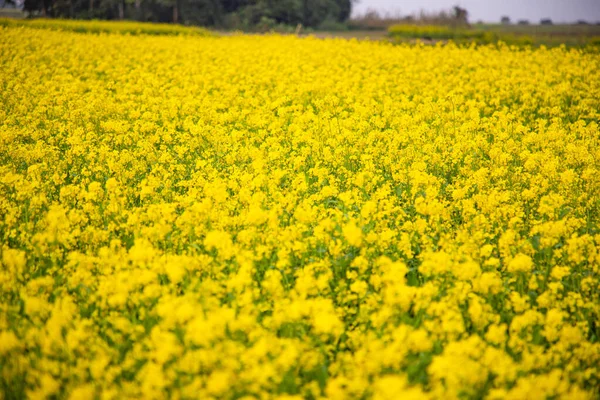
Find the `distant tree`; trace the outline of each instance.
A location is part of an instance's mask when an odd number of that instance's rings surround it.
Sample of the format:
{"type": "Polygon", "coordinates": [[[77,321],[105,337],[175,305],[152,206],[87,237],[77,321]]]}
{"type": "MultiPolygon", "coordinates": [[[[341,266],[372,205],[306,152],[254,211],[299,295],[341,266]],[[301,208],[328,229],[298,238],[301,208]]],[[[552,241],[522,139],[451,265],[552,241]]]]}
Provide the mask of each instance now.
{"type": "Polygon", "coordinates": [[[352,6],[352,0],[336,0],[337,6],[338,4],[339,11],[336,19],[340,22],[343,22],[349,19],[351,14],[352,6]]]}
{"type": "Polygon", "coordinates": [[[506,16],[502,16],[501,19],[501,24],[505,25],[509,25],[511,24],[511,20],[510,17],[506,16]]]}
{"type": "Polygon", "coordinates": [[[142,17],[141,8],[142,3],[141,0],[123,0],[124,12],[127,19],[141,20],[142,17]]]}
{"type": "MultiPolygon", "coordinates": [[[[131,19],[144,21],[167,22],[238,28],[252,28],[258,25],[271,27],[280,24],[294,26],[301,24],[306,27],[317,27],[325,21],[332,23],[344,22],[350,17],[353,3],[358,0],[24,0],[24,10],[31,15],[68,18],[131,19]]],[[[5,2],[18,0],[0,0],[5,2]]]]}
{"type": "Polygon", "coordinates": [[[540,25],[553,25],[553,24],[552,20],[547,18],[548,19],[541,19],[540,21],[540,25]]]}
{"type": "Polygon", "coordinates": [[[23,10],[31,14],[35,14],[38,13],[43,16],[48,16],[50,8],[51,8],[51,4],[49,0],[25,0],[24,3],[23,10]]]}
{"type": "Polygon", "coordinates": [[[454,6],[453,9],[453,16],[457,23],[466,25],[467,23],[468,25],[468,11],[465,9],[458,6],[454,6]]]}
{"type": "Polygon", "coordinates": [[[525,19],[522,19],[518,21],[518,25],[529,25],[530,23],[529,21],[525,19]]]}

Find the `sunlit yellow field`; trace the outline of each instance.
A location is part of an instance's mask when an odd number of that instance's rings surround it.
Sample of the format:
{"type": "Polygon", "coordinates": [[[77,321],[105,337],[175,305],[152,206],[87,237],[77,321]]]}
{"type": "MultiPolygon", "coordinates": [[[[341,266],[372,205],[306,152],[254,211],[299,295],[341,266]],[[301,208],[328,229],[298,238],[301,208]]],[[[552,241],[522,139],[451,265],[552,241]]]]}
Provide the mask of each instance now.
{"type": "Polygon", "coordinates": [[[504,46],[471,47],[406,45],[274,36],[191,37],[96,35],[12,27],[0,29],[0,398],[143,399],[178,398],[256,399],[453,399],[582,399],[600,396],[600,53],[565,49],[514,49],[504,46]]]}

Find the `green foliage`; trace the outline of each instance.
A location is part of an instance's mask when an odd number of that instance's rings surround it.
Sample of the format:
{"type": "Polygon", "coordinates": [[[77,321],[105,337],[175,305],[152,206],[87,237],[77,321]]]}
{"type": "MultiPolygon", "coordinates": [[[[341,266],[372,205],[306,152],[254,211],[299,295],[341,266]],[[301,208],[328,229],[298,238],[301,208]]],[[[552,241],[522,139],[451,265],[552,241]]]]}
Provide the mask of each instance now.
{"type": "Polygon", "coordinates": [[[183,23],[217,27],[221,28],[266,31],[282,26],[296,27],[299,23],[306,28],[319,26],[324,24],[338,31],[349,17],[353,0],[25,0],[24,9],[30,16],[81,19],[131,19],[143,21],[183,23]]]}
{"type": "Polygon", "coordinates": [[[330,18],[329,18],[324,21],[318,26],[318,29],[322,31],[344,31],[348,30],[348,28],[347,24],[340,22],[330,18]]]}

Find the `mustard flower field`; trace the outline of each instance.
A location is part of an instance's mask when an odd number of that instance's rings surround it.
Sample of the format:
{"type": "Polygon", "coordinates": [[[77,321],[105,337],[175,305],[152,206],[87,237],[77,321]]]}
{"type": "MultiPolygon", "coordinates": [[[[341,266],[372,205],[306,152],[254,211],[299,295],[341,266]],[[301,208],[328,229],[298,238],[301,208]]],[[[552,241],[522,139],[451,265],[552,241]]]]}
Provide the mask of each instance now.
{"type": "Polygon", "coordinates": [[[94,34],[5,26],[0,31],[0,397],[4,399],[488,399],[594,399],[600,395],[600,53],[566,48],[513,48],[506,46],[409,45],[268,35],[219,37],[94,34]]]}

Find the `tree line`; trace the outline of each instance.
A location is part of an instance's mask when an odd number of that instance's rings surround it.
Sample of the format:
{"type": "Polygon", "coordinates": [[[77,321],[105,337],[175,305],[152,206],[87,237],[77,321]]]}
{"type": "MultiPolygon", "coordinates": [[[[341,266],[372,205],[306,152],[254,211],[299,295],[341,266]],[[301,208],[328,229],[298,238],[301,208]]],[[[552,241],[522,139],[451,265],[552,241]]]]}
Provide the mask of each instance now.
{"type": "Polygon", "coordinates": [[[280,24],[294,26],[301,24],[305,27],[316,27],[328,21],[338,23],[346,21],[350,16],[353,0],[24,0],[23,10],[31,15],[60,18],[95,19],[128,19],[142,21],[182,23],[236,29],[246,29],[262,24],[280,24]]]}

